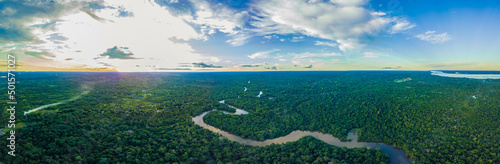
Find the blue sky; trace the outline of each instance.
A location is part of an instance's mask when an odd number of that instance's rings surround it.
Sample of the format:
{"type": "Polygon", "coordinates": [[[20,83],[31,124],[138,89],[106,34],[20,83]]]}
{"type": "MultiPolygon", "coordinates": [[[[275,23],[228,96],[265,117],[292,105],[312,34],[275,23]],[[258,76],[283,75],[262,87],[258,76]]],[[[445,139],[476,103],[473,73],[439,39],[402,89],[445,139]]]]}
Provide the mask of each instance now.
{"type": "Polygon", "coordinates": [[[491,0],[475,1],[385,0],[267,0],[232,1],[228,0],[164,0],[148,1],[126,0],[80,1],[48,1],[40,0],[13,1],[5,0],[0,2],[0,55],[5,56],[9,54],[17,55],[23,70],[36,71],[174,71],[182,70],[199,71],[213,70],[217,71],[278,70],[479,70],[499,70],[500,66],[500,20],[500,2],[491,0]]]}

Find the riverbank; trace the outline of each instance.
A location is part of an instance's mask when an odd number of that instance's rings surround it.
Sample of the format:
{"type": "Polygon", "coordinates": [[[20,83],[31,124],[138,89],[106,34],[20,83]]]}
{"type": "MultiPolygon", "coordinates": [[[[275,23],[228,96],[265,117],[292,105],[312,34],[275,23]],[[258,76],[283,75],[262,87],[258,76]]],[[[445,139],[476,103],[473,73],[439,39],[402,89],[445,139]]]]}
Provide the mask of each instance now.
{"type": "MultiPolygon", "coordinates": [[[[352,141],[342,141],[338,138],[335,137],[330,134],[314,131],[306,131],[296,130],[287,135],[278,138],[270,139],[263,141],[259,141],[240,137],[207,124],[203,121],[203,117],[212,111],[207,111],[197,116],[192,118],[193,122],[198,125],[213,132],[218,133],[230,140],[243,144],[247,145],[256,146],[264,146],[274,144],[283,144],[288,142],[292,142],[296,141],[305,136],[311,136],[328,144],[339,147],[356,148],[361,148],[365,147],[369,149],[375,149],[379,148],[383,152],[389,155],[389,163],[398,164],[410,164],[413,162],[406,157],[406,153],[405,152],[394,147],[383,143],[361,142],[357,142],[358,136],[356,133],[350,132],[347,137],[348,138],[352,139],[352,141]]],[[[231,105],[230,107],[243,111],[244,114],[248,114],[248,112],[242,109],[237,108],[231,105]]],[[[224,99],[219,102],[225,104],[224,99]]],[[[237,114],[235,113],[228,113],[231,114],[237,114]]]]}

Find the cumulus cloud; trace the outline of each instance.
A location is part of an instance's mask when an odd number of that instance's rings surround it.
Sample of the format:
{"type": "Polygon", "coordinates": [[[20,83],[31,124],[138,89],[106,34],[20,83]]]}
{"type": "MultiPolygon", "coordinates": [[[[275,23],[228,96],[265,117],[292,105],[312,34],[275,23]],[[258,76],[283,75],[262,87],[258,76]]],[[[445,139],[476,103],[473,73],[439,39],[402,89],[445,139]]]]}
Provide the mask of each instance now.
{"type": "Polygon", "coordinates": [[[187,17],[186,20],[196,25],[200,28],[202,32],[207,34],[211,34],[215,33],[215,30],[232,35],[239,34],[245,23],[248,13],[247,11],[236,11],[229,8],[221,4],[212,5],[206,1],[202,0],[189,0],[194,6],[194,10],[195,12],[194,17],[187,17]]]}
{"type": "Polygon", "coordinates": [[[269,54],[280,50],[278,49],[273,49],[275,50],[266,51],[258,52],[251,55],[248,55],[248,57],[252,59],[263,58],[268,58],[270,57],[269,54]]]}
{"type": "MultiPolygon", "coordinates": [[[[115,47],[107,49],[107,51],[100,55],[102,56],[106,56],[110,58],[111,59],[137,59],[131,56],[133,56],[133,53],[129,52],[127,47],[119,47],[115,46],[115,47]]],[[[71,59],[72,61],[72,58],[68,58],[71,59]]],[[[66,59],[64,60],[69,60],[67,59],[66,59]]]]}
{"type": "Polygon", "coordinates": [[[438,34],[437,35],[435,31],[428,31],[423,34],[415,35],[415,37],[425,41],[427,41],[431,43],[443,43],[448,41],[451,40],[451,37],[447,35],[449,34],[445,32],[445,33],[438,34]]]}
{"type": "MultiPolygon", "coordinates": [[[[34,53],[39,57],[61,63],[68,63],[68,67],[80,64],[88,68],[116,69],[120,71],[137,71],[137,65],[155,65],[159,67],[175,67],[180,63],[220,62],[219,58],[196,53],[190,44],[190,40],[207,40],[216,33],[222,33],[227,36],[226,43],[233,46],[240,46],[245,44],[249,38],[260,36],[268,40],[298,42],[313,38],[318,41],[313,44],[320,46],[338,47],[342,51],[349,51],[363,46],[364,37],[377,35],[381,32],[396,33],[413,28],[414,24],[405,19],[392,17],[383,12],[372,10],[366,7],[368,0],[305,0],[289,1],[275,0],[248,2],[248,8],[234,9],[221,3],[204,0],[179,1],[175,0],[160,1],[112,0],[97,0],[90,6],[83,6],[86,2],[68,0],[54,3],[53,7],[40,8],[41,12],[31,12],[43,16],[25,16],[19,15],[24,8],[9,6],[0,9],[0,40],[21,41],[32,40],[21,49],[27,52],[34,53]],[[11,36],[3,36],[2,31],[20,29],[16,31],[9,31],[11,36]],[[277,35],[290,35],[285,39],[277,35]]],[[[323,58],[342,55],[334,53],[317,54],[304,53],[275,59],[282,61],[303,61],[310,60],[321,62],[323,58]]],[[[248,55],[250,59],[269,58],[270,54],[280,50],[276,49],[248,55]]],[[[37,4],[37,0],[27,0],[28,3],[5,0],[1,2],[18,3],[36,6],[25,8],[34,9],[48,4],[37,4]]],[[[434,43],[438,34],[433,33],[425,39],[434,43]]],[[[417,35],[421,39],[426,37],[417,35]]]]}
{"type": "Polygon", "coordinates": [[[252,5],[254,7],[256,16],[252,17],[251,25],[255,27],[254,32],[264,35],[273,33],[280,34],[294,34],[298,33],[314,37],[331,40],[336,40],[339,44],[339,48],[344,51],[354,47],[361,45],[356,42],[361,38],[367,35],[374,35],[386,28],[394,19],[387,17],[381,12],[373,12],[363,7],[367,1],[363,0],[345,1],[347,0],[334,0],[329,2],[319,1],[289,1],[271,0],[269,1],[260,1],[252,5]]]}

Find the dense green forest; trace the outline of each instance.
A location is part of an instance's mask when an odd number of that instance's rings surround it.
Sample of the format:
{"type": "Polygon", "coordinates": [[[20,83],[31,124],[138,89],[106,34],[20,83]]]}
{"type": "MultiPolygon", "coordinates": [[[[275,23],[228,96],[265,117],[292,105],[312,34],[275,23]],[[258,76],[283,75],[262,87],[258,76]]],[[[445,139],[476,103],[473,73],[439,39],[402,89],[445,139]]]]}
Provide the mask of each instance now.
{"type": "MultiPolygon", "coordinates": [[[[238,91],[220,90],[231,83],[247,79],[244,75],[230,74],[222,79],[218,73],[80,73],[58,72],[43,73],[21,72],[17,77],[17,99],[16,122],[23,123],[23,127],[16,126],[16,157],[7,155],[7,140],[1,139],[0,161],[4,163],[165,163],[281,163],[388,163],[388,156],[380,151],[363,148],[346,149],[332,146],[310,137],[305,137],[297,141],[284,144],[255,147],[239,144],[194,124],[192,117],[210,109],[235,110],[217,102],[222,98],[237,97],[238,91]],[[22,112],[44,105],[64,101],[85,92],[89,93],[74,101],[51,107],[24,116],[22,112]]],[[[0,116],[1,120],[8,120],[7,106],[4,106],[0,116]]],[[[237,86],[227,86],[228,90],[237,86]]],[[[6,104],[4,98],[1,103],[6,104]]],[[[7,83],[1,80],[1,84],[7,83]]],[[[2,92],[6,92],[5,87],[2,92]]]]}
{"type": "Polygon", "coordinates": [[[295,130],[311,130],[325,132],[344,139],[349,131],[358,127],[362,133],[358,140],[391,144],[405,151],[415,163],[500,163],[500,118],[500,80],[483,80],[432,76],[427,72],[404,72],[351,71],[347,72],[305,72],[283,73],[249,73],[244,76],[233,75],[232,79],[221,75],[213,75],[213,79],[220,79],[213,84],[216,88],[213,97],[225,99],[226,103],[249,111],[249,115],[223,115],[211,112],[205,118],[206,123],[240,136],[257,140],[263,140],[283,136],[295,130]],[[261,90],[264,94],[259,98],[255,97],[261,90]],[[245,93],[243,87],[249,88],[245,93]]]}
{"type": "MultiPolygon", "coordinates": [[[[371,71],[348,71],[344,72],[262,72],[194,73],[69,73],[65,72],[35,73],[21,72],[17,77],[17,106],[16,121],[26,126],[16,129],[16,157],[7,156],[7,148],[0,149],[0,161],[7,163],[141,163],[152,161],[159,163],[183,162],[194,163],[214,162],[251,163],[314,163],[388,163],[387,155],[377,150],[337,148],[310,137],[280,145],[271,145],[263,147],[255,147],[239,144],[194,124],[191,118],[209,110],[216,109],[234,112],[234,109],[221,104],[220,100],[249,112],[245,115],[229,115],[212,112],[203,117],[206,123],[245,138],[262,140],[284,136],[295,130],[309,130],[325,132],[344,139],[349,131],[355,128],[360,132],[359,141],[380,142],[393,145],[405,151],[415,163],[500,163],[500,80],[484,80],[431,76],[429,72],[371,71]],[[23,116],[23,112],[43,105],[63,101],[80,94],[85,91],[89,93],[74,101],[45,109],[23,116]],[[398,79],[412,79],[399,82],[398,79]],[[262,91],[263,95],[256,97],[262,91]]],[[[4,105],[1,120],[8,120],[8,106],[4,105]]],[[[1,139],[0,145],[7,145],[7,140],[1,139]]],[[[2,92],[6,93],[6,88],[1,88],[2,92]]],[[[6,79],[0,83],[6,85],[6,79]]]]}

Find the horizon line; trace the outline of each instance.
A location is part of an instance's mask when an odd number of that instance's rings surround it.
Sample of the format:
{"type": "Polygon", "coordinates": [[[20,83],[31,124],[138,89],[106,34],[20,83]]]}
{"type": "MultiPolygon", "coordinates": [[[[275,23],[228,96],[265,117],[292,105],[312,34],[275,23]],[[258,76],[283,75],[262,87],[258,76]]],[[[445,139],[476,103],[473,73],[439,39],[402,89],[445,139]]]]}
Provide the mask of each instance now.
{"type": "MultiPolygon", "coordinates": [[[[361,70],[224,70],[226,71],[218,70],[205,70],[199,71],[201,70],[181,71],[11,71],[14,72],[80,72],[85,73],[83,72],[90,73],[88,72],[103,73],[107,73],[105,72],[114,73],[199,73],[208,72],[208,73],[212,72],[216,73],[217,72],[329,72],[356,71],[413,71],[417,72],[434,71],[500,71],[500,70],[462,70],[464,69],[458,70],[437,70],[439,69],[433,70],[396,70],[392,69],[368,70],[359,69],[361,70]]],[[[1,72],[9,72],[8,70],[6,71],[0,71],[1,72]]]]}

